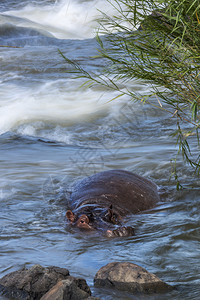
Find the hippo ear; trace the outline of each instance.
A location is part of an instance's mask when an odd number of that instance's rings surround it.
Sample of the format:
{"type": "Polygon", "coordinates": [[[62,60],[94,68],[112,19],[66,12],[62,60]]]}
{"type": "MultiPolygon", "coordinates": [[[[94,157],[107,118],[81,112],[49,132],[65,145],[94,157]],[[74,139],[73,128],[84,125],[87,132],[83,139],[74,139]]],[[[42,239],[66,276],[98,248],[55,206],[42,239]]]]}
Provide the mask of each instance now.
{"type": "Polygon", "coordinates": [[[113,213],[113,209],[112,204],[111,204],[108,210],[110,216],[112,219],[113,213]]]}
{"type": "Polygon", "coordinates": [[[108,214],[110,219],[110,222],[114,224],[118,224],[119,222],[118,218],[119,220],[120,218],[117,214],[113,212],[113,208],[111,204],[108,210],[108,214]]]}
{"type": "Polygon", "coordinates": [[[73,223],[75,219],[75,217],[74,213],[70,210],[69,209],[66,213],[66,216],[71,223],[73,223]]]}

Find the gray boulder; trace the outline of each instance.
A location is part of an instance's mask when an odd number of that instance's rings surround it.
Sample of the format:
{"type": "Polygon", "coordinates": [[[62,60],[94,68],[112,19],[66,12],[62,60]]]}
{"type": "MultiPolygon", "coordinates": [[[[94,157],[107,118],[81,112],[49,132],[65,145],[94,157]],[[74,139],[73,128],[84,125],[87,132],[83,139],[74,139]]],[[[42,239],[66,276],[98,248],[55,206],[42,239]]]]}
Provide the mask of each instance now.
{"type": "Polygon", "coordinates": [[[135,264],[127,262],[114,262],[108,264],[100,269],[95,276],[94,283],[95,287],[110,287],[126,291],[133,293],[156,293],[167,292],[173,288],[161,280],[155,275],[149,272],[145,269],[135,264]]]}
{"type": "MultiPolygon", "coordinates": [[[[68,280],[73,282],[73,286],[77,286],[79,289],[84,291],[89,297],[91,294],[89,287],[84,279],[74,278],[69,276],[69,272],[66,268],[53,267],[55,266],[45,268],[39,265],[35,265],[29,269],[24,269],[10,273],[0,279],[0,291],[3,295],[17,299],[24,300],[39,300],[45,294],[55,285],[62,280],[68,280]]],[[[70,299],[69,297],[65,299],[70,299]]]]}
{"type": "Polygon", "coordinates": [[[60,281],[44,295],[41,299],[42,300],[77,300],[88,299],[88,298],[91,294],[90,290],[83,279],[78,279],[71,277],[68,278],[68,279],[60,281]],[[85,287],[84,288],[84,289],[81,288],[85,287]]]}

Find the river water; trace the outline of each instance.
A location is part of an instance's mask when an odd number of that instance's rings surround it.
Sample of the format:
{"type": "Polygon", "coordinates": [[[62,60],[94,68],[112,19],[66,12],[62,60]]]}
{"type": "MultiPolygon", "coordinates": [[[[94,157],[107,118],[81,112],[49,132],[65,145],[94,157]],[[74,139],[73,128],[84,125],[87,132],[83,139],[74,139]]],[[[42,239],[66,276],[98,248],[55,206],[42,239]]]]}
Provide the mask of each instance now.
{"type": "MultiPolygon", "coordinates": [[[[112,14],[112,10],[104,0],[91,1],[71,0],[23,0],[0,0],[0,45],[13,47],[0,47],[0,205],[1,209],[0,222],[0,277],[24,266],[29,267],[36,263],[46,266],[53,265],[68,268],[72,275],[85,277],[94,295],[106,299],[199,299],[200,295],[200,255],[199,218],[200,182],[192,176],[189,169],[179,160],[180,179],[187,189],[177,192],[173,180],[170,181],[171,161],[176,155],[175,141],[169,136],[174,128],[172,120],[163,112],[131,102],[126,98],[110,101],[116,94],[98,87],[87,89],[80,88],[82,81],[65,72],[68,67],[58,52],[58,48],[68,57],[79,62],[88,70],[98,70],[103,63],[100,59],[91,61],[90,57],[96,53],[95,29],[97,25],[94,20],[99,15],[97,8],[112,14]],[[127,223],[135,227],[136,236],[122,239],[106,239],[98,235],[83,235],[67,228],[65,216],[66,205],[73,182],[81,178],[101,171],[115,168],[125,169],[142,175],[156,182],[163,194],[162,200],[156,208],[143,214],[128,218],[127,223]],[[140,265],[170,284],[177,286],[177,290],[165,295],[137,296],[108,290],[94,289],[93,278],[99,268],[112,261],[129,261],[140,265]]],[[[135,81],[131,82],[133,89],[141,92],[149,88],[135,81]]]]}

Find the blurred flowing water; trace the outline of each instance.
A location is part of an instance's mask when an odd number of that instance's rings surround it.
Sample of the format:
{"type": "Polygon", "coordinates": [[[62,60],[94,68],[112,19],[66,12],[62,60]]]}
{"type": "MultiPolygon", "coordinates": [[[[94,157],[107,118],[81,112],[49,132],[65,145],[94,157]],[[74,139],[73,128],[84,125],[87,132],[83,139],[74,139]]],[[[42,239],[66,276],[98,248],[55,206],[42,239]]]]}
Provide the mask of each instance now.
{"type": "MultiPolygon", "coordinates": [[[[125,98],[109,102],[116,94],[99,88],[81,89],[82,80],[76,80],[65,72],[67,66],[58,52],[58,48],[68,57],[82,63],[87,70],[98,70],[104,62],[99,59],[91,61],[90,57],[96,53],[95,29],[97,25],[94,20],[99,15],[97,8],[112,14],[112,9],[105,0],[90,1],[72,0],[23,0],[2,0],[0,4],[0,45],[13,47],[0,47],[0,206],[1,210],[0,225],[0,277],[25,265],[29,267],[36,263],[46,266],[53,265],[69,268],[71,274],[86,278],[95,296],[105,299],[199,299],[200,291],[199,261],[200,257],[199,216],[199,202],[200,198],[199,181],[193,177],[185,165],[179,162],[180,178],[188,188],[180,192],[176,192],[173,180],[169,181],[171,169],[171,160],[177,155],[174,140],[169,136],[175,127],[167,115],[148,106],[141,106],[125,98]],[[85,176],[113,168],[125,169],[140,174],[156,182],[163,194],[162,200],[156,208],[143,214],[129,217],[126,222],[136,227],[136,236],[123,239],[106,239],[98,235],[83,235],[68,228],[66,224],[65,215],[69,195],[73,182],[85,176]],[[128,261],[141,265],[170,284],[178,286],[176,290],[166,295],[138,296],[107,290],[93,289],[93,277],[100,267],[112,261],[128,261]]],[[[149,88],[133,80],[131,89],[141,91],[149,88]]]]}

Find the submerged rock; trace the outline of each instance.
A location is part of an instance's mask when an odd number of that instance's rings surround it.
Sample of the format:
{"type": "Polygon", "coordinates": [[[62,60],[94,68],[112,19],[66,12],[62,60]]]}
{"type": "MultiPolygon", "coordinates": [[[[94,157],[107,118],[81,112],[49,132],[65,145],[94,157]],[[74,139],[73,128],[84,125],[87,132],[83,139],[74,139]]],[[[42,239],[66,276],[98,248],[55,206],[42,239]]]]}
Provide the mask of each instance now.
{"type": "Polygon", "coordinates": [[[100,269],[95,276],[94,283],[95,287],[110,287],[134,293],[140,292],[141,293],[157,293],[166,292],[173,289],[172,287],[161,280],[155,275],[149,272],[145,269],[135,264],[127,262],[114,262],[108,264],[100,269]]]}
{"type": "MultiPolygon", "coordinates": [[[[68,270],[64,268],[54,267],[55,266],[45,268],[39,265],[35,265],[29,269],[24,269],[10,273],[0,279],[0,291],[3,295],[17,299],[24,300],[39,300],[51,289],[60,281],[62,284],[62,280],[66,280],[66,287],[69,286],[68,289],[69,293],[73,294],[77,293],[77,295],[81,294],[86,298],[91,295],[90,289],[84,279],[71,277],[68,270]]],[[[54,299],[76,299],[67,297],[67,287],[65,293],[65,298],[51,298],[54,299]]],[[[78,299],[84,299],[83,297],[81,298],[75,298],[78,299]]]]}

